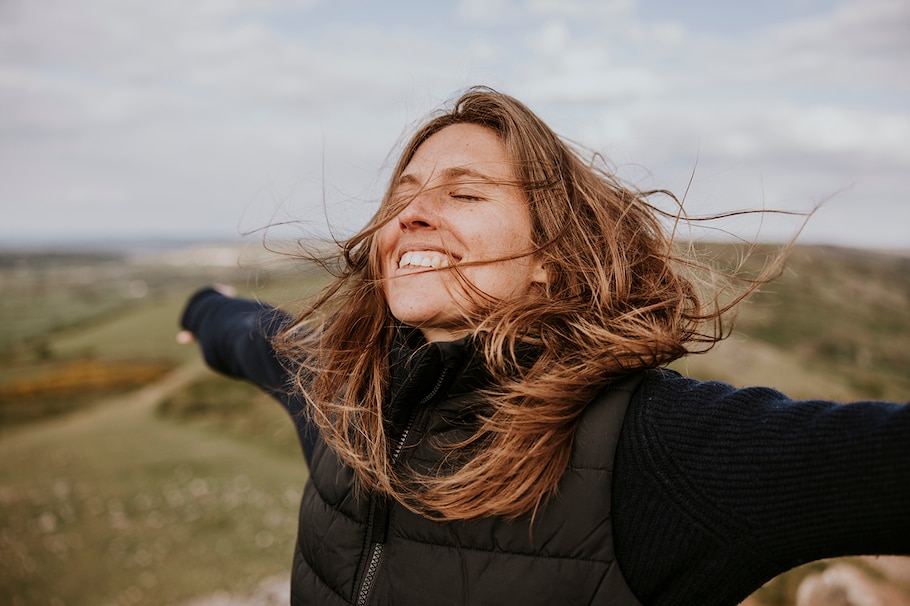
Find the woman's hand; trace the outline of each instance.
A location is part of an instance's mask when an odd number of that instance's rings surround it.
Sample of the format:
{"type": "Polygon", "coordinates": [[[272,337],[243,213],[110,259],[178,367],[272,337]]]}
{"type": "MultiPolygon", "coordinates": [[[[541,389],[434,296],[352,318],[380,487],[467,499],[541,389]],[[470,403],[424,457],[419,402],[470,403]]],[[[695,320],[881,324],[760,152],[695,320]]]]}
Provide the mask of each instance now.
{"type": "Polygon", "coordinates": [[[187,330],[180,330],[176,336],[176,340],[178,344],[185,345],[193,343],[195,340],[193,333],[187,330]]]}
{"type": "MultiPolygon", "coordinates": [[[[213,284],[212,289],[227,297],[234,298],[237,294],[237,289],[233,286],[222,284],[213,284]]],[[[184,345],[190,344],[195,342],[195,336],[190,330],[182,330],[177,333],[176,338],[177,343],[184,345]]]]}

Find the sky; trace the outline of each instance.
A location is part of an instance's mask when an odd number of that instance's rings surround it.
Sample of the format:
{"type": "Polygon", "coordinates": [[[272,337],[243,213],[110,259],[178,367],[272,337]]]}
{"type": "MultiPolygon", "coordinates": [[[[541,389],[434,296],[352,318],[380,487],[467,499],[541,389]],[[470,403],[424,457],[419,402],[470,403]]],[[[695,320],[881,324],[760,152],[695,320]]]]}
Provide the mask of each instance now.
{"type": "MultiPolygon", "coordinates": [[[[683,197],[690,216],[757,208],[804,212],[821,204],[800,235],[801,242],[910,250],[910,3],[905,0],[772,0],[764,2],[645,0],[463,0],[457,1],[329,0],[0,0],[0,246],[5,242],[159,238],[301,237],[329,232],[342,236],[360,228],[374,211],[402,140],[425,118],[472,85],[486,85],[521,99],[565,138],[603,156],[619,177],[635,187],[668,189],[683,197]]],[[[798,217],[751,216],[745,223],[715,225],[749,239],[777,240],[791,238],[802,225],[798,217]]]]}

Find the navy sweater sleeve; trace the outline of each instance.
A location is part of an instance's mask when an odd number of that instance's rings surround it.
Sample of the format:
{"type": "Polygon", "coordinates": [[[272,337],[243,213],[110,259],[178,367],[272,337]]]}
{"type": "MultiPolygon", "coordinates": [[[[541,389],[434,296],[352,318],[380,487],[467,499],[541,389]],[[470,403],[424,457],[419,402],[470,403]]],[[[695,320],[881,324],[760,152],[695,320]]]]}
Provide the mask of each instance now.
{"type": "Polygon", "coordinates": [[[181,317],[181,326],[193,333],[200,346],[204,359],[213,370],[231,377],[249,381],[266,391],[282,403],[294,421],[305,457],[309,461],[317,433],[305,413],[303,400],[292,386],[291,374],[272,348],[271,339],[292,320],[281,310],[253,301],[228,297],[213,289],[204,289],[191,296],[181,317]]]}
{"type": "Polygon", "coordinates": [[[910,405],[875,402],[845,404],[817,401],[797,402],[767,388],[736,389],[723,383],[694,381],[671,373],[653,373],[630,405],[617,450],[614,481],[617,558],[631,588],[646,604],[736,604],[776,575],[810,560],[854,554],[910,554],[910,405]]]}

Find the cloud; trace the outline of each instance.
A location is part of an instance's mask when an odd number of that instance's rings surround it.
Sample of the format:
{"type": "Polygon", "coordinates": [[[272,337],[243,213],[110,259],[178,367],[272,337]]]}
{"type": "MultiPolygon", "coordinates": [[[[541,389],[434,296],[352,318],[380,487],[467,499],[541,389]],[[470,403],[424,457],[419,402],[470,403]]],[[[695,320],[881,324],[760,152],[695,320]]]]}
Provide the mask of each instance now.
{"type": "Polygon", "coordinates": [[[713,32],[704,35],[680,23],[642,23],[634,13],[625,12],[622,19],[604,19],[594,28],[590,22],[554,21],[547,23],[527,48],[533,56],[521,78],[520,92],[555,114],[559,104],[584,104],[586,119],[566,121],[579,133],[595,131],[606,144],[610,137],[638,137],[650,141],[664,133],[669,140],[687,137],[703,149],[741,159],[796,152],[816,154],[853,154],[870,162],[908,165],[907,122],[905,76],[910,38],[902,34],[909,30],[910,6],[900,1],[883,0],[879,2],[849,2],[838,6],[834,11],[757,29],[749,35],[723,36],[713,32]],[[668,40],[659,31],[673,31],[668,40]]]}
{"type": "Polygon", "coordinates": [[[228,234],[263,225],[277,216],[321,217],[324,209],[351,226],[365,219],[388,171],[388,153],[408,126],[470,84],[490,84],[524,100],[560,132],[612,157],[623,170],[643,165],[635,177],[684,187],[697,160],[701,199],[767,196],[788,203],[807,202],[852,184],[843,200],[906,200],[910,177],[907,64],[910,9],[903,0],[855,0],[809,4],[796,18],[773,2],[754,7],[756,25],[721,28],[696,4],[672,17],[655,13],[655,5],[631,1],[469,0],[423,6],[365,3],[355,12],[330,2],[277,0],[140,1],[136,0],[10,0],[0,5],[0,199],[5,217],[0,232],[62,230],[213,230],[228,234]]]}
{"type": "Polygon", "coordinates": [[[818,18],[784,24],[770,29],[767,33],[775,39],[765,58],[765,64],[779,67],[779,72],[770,72],[772,77],[802,78],[809,85],[827,81],[851,86],[876,85],[910,90],[910,81],[905,77],[897,77],[905,72],[910,60],[910,5],[902,0],[878,0],[874,2],[851,0],[839,5],[837,9],[818,18]]]}
{"type": "MultiPolygon", "coordinates": [[[[331,133],[330,149],[342,146],[345,163],[380,159],[401,132],[407,90],[415,77],[426,87],[438,71],[433,59],[448,51],[425,38],[338,25],[323,38],[291,35],[275,26],[274,9],[308,12],[311,6],[288,3],[247,3],[117,2],[86,0],[77,6],[64,2],[14,3],[0,41],[0,119],[0,165],[0,201],[4,205],[5,231],[56,229],[174,229],[175,224],[229,233],[267,223],[275,209],[297,194],[315,205],[321,203],[326,131],[331,133]],[[243,207],[264,196],[262,212],[250,212],[243,207]],[[410,54],[409,70],[395,70],[402,58],[410,54]]],[[[355,194],[370,181],[362,176],[359,181],[342,185],[355,194]]],[[[450,53],[443,63],[454,64],[450,53]]]]}
{"type": "Polygon", "coordinates": [[[605,17],[611,17],[630,15],[638,4],[637,0],[527,0],[526,6],[530,13],[537,15],[567,17],[578,19],[597,19],[605,17]]]}

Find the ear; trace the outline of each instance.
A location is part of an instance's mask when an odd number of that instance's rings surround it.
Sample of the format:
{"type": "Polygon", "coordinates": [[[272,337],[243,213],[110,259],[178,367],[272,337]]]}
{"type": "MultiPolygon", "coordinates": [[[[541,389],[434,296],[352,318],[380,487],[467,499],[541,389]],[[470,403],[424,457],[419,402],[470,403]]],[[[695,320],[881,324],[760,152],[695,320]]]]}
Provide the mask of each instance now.
{"type": "Polygon", "coordinates": [[[543,284],[550,284],[553,280],[553,275],[544,262],[540,261],[536,261],[536,265],[532,274],[531,279],[532,283],[543,284]]]}

